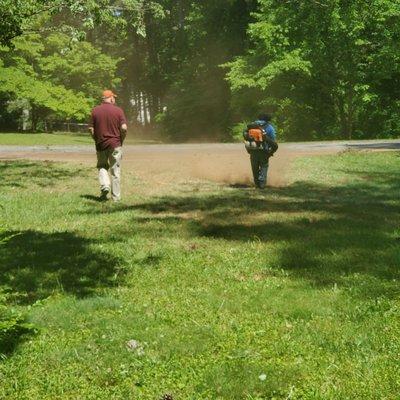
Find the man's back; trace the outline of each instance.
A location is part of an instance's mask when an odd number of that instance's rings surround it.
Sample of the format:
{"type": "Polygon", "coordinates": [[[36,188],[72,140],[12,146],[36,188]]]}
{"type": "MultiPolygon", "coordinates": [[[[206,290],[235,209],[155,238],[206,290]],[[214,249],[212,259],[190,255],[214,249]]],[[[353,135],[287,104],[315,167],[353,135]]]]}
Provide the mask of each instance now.
{"type": "Polygon", "coordinates": [[[121,126],[126,123],[126,119],[123,110],[113,104],[104,102],[92,110],[91,117],[91,122],[94,132],[94,136],[97,151],[104,150],[110,148],[116,148],[122,146],[121,133],[121,126]]]}
{"type": "Polygon", "coordinates": [[[276,131],[272,124],[271,123],[267,121],[258,120],[253,123],[255,124],[259,124],[262,128],[265,134],[272,140],[276,141],[276,131]]]}

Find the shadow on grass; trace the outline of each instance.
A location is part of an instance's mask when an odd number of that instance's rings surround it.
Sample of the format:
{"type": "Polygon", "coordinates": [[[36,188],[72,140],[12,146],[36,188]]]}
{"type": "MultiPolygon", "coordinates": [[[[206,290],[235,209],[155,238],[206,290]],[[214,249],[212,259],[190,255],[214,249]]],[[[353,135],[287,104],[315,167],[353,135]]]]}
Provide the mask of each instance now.
{"type": "MultiPolygon", "coordinates": [[[[317,286],[332,286],[338,284],[351,288],[354,294],[369,297],[385,296],[392,297],[400,293],[396,282],[400,277],[399,263],[400,254],[396,232],[400,205],[400,181],[396,172],[352,171],[348,169],[347,174],[355,177],[350,183],[334,186],[304,182],[299,182],[286,188],[272,189],[263,192],[229,189],[222,193],[161,197],[153,201],[110,209],[110,213],[133,211],[146,214],[135,217],[141,235],[151,237],[156,226],[160,237],[182,236],[186,234],[188,238],[202,237],[237,242],[260,242],[273,248],[274,257],[264,254],[265,267],[288,270],[294,278],[307,280],[317,286]]],[[[86,212],[97,213],[98,209],[94,205],[86,212]]]]}
{"type": "Polygon", "coordinates": [[[254,186],[252,184],[248,183],[234,183],[229,185],[229,187],[233,188],[242,189],[252,189],[254,186]]]}
{"type": "Polygon", "coordinates": [[[104,203],[105,201],[106,200],[100,197],[101,196],[96,196],[88,194],[89,195],[81,195],[80,198],[91,201],[95,202],[104,203]]]}
{"type": "Polygon", "coordinates": [[[8,238],[0,247],[0,281],[2,286],[6,288],[16,302],[23,304],[29,304],[37,300],[45,298],[57,291],[66,292],[81,297],[92,294],[102,288],[114,285],[122,272],[119,259],[95,248],[92,241],[69,232],[47,233],[29,230],[20,232],[2,232],[0,239],[8,238]]]}
{"type": "Polygon", "coordinates": [[[2,177],[0,181],[0,188],[12,187],[27,188],[33,185],[43,187],[53,186],[62,181],[69,180],[77,176],[88,173],[86,168],[77,168],[71,169],[58,163],[49,161],[37,162],[23,161],[0,161],[0,173],[2,177]]]}

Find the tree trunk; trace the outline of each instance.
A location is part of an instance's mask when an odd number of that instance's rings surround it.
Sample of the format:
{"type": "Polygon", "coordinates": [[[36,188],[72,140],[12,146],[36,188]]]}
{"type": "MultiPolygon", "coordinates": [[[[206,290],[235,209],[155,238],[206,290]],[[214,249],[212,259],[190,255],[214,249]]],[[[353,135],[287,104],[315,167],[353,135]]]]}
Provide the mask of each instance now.
{"type": "Polygon", "coordinates": [[[37,124],[38,121],[37,110],[36,106],[33,104],[32,103],[31,110],[31,130],[32,132],[36,132],[37,124]]]}
{"type": "Polygon", "coordinates": [[[354,102],[354,89],[353,87],[349,89],[349,92],[344,96],[339,98],[337,104],[339,115],[339,119],[341,130],[341,138],[351,140],[353,136],[354,126],[355,105],[354,102]]]}
{"type": "Polygon", "coordinates": [[[347,115],[347,136],[350,141],[352,138],[354,126],[354,113],[355,109],[354,100],[354,88],[352,85],[351,87],[348,94],[347,115]]]}
{"type": "Polygon", "coordinates": [[[342,139],[346,138],[347,133],[346,130],[347,130],[346,125],[346,116],[344,102],[343,98],[340,98],[339,97],[337,107],[338,105],[339,119],[340,126],[341,132],[341,137],[342,139]]]}

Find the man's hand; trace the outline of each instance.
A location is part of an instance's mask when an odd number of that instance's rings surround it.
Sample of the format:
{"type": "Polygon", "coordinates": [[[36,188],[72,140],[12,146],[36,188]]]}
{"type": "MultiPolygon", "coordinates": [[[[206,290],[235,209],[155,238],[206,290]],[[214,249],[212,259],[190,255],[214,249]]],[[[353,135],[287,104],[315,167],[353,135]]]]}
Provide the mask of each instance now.
{"type": "Polygon", "coordinates": [[[92,127],[87,128],[89,129],[90,134],[93,140],[94,138],[95,140],[94,133],[94,128],[92,127]]]}

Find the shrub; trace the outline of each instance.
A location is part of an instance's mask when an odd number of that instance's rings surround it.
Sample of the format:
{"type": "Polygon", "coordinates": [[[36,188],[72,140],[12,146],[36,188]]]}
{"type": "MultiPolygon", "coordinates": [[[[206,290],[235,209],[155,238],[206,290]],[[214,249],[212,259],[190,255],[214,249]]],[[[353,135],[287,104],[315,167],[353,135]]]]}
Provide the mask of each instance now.
{"type": "Polygon", "coordinates": [[[240,122],[242,123],[238,123],[232,127],[231,131],[231,135],[234,141],[235,141],[239,142],[243,140],[243,132],[246,128],[247,126],[246,122],[240,122]]]}

